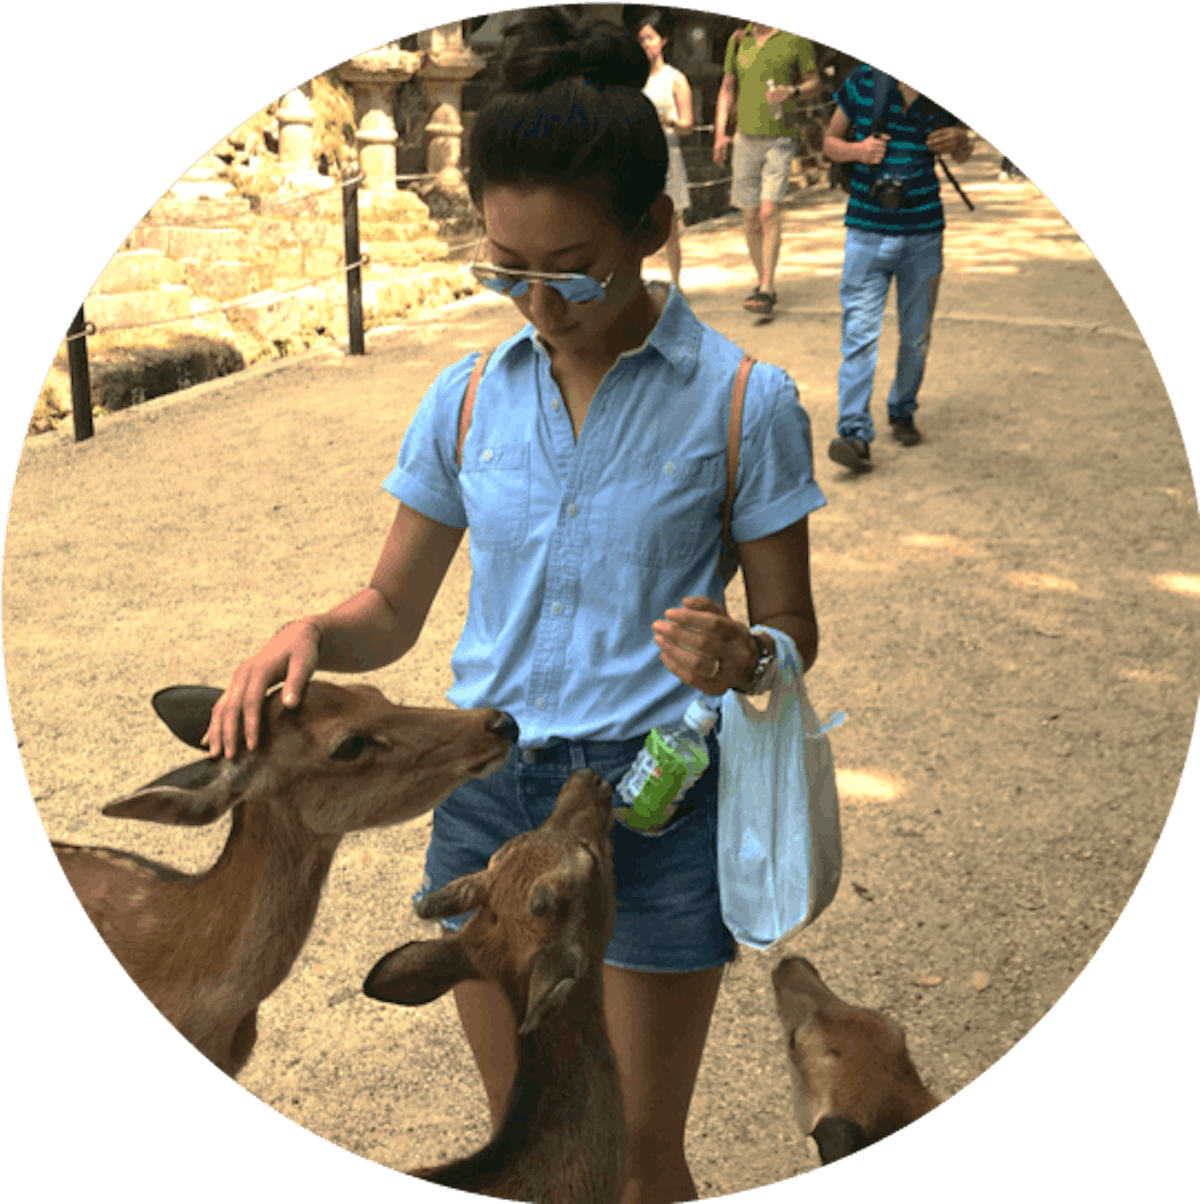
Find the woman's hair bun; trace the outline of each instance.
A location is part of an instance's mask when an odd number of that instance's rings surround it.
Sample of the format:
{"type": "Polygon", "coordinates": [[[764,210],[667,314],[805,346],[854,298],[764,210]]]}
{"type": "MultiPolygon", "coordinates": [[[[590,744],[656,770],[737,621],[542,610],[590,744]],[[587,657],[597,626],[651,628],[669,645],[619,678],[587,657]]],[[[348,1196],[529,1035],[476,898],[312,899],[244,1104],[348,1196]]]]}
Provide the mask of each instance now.
{"type": "Polygon", "coordinates": [[[509,28],[505,36],[506,45],[500,67],[502,90],[514,92],[539,91],[565,80],[580,79],[596,87],[626,87],[640,90],[648,80],[649,62],[634,36],[628,31],[610,22],[597,20],[578,20],[559,8],[537,10],[537,15],[509,28]]]}

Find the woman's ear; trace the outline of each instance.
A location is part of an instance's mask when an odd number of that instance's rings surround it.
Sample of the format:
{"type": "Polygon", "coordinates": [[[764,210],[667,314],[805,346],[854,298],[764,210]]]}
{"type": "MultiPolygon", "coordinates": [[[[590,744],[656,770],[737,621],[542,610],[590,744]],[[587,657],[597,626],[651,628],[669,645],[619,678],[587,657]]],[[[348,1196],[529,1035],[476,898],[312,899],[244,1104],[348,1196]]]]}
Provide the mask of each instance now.
{"type": "Polygon", "coordinates": [[[645,224],[646,228],[641,248],[644,258],[652,255],[665,245],[670,234],[674,212],[674,205],[670,197],[663,193],[657,197],[648,210],[645,224]]]}

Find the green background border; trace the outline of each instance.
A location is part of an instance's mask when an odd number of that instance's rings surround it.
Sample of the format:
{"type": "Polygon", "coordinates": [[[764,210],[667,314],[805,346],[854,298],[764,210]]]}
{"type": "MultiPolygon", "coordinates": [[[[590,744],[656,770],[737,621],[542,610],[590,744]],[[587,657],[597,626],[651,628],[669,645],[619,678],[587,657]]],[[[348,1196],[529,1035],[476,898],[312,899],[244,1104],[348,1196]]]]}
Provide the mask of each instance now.
{"type": "MultiPolygon", "coordinates": [[[[5,347],[8,384],[0,411],[4,479],[11,479],[31,403],[79,299],[145,209],[208,146],[275,95],[348,55],[434,21],[467,15],[463,0],[319,5],[309,0],[208,0],[196,6],[117,0],[106,5],[28,7],[6,17],[5,347]]],[[[356,1159],[281,1119],[206,1065],[154,1016],[96,938],[60,878],[35,815],[10,735],[0,742],[4,831],[6,1153],[0,1179],[19,1199],[57,1199],[97,1190],[127,1199],[287,1198],[449,1199],[447,1194],[356,1159]]],[[[1168,219],[1196,206],[1195,171],[1182,178],[1177,147],[1192,155],[1184,83],[1195,72],[1183,5],[1159,0],[1128,6],[1021,0],[987,8],[948,0],[799,7],[758,0],[751,11],[898,72],[1004,147],[1063,209],[1115,279],[1153,349],[1191,444],[1197,432],[1194,388],[1184,400],[1184,328],[1195,325],[1195,236],[1168,219]]],[[[1178,807],[1135,899],[1080,982],[1017,1049],[928,1121],[826,1173],[755,1192],[761,1200],[906,1197],[1009,1200],[1014,1195],[1124,1201],[1147,1179],[1158,1192],[1184,1173],[1195,1068],[1194,946],[1196,825],[1193,807],[1178,807]]],[[[1194,804],[1199,772],[1191,766],[1179,797],[1194,804]]]]}

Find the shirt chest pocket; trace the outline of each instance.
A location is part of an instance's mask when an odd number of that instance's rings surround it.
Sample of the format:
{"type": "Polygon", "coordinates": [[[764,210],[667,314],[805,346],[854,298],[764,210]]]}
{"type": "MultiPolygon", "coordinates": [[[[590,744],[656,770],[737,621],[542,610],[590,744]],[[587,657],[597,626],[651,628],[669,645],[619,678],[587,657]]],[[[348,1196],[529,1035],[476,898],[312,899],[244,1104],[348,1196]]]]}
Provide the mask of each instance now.
{"type": "Polygon", "coordinates": [[[472,450],[465,460],[459,474],[472,546],[493,551],[517,548],[525,539],[528,532],[530,504],[529,445],[487,446],[472,450]]]}
{"type": "Polygon", "coordinates": [[[724,493],[725,459],[721,456],[708,459],[669,459],[615,473],[600,493],[606,519],[607,550],[621,560],[651,567],[686,564],[694,559],[703,543],[718,529],[724,493]]]}

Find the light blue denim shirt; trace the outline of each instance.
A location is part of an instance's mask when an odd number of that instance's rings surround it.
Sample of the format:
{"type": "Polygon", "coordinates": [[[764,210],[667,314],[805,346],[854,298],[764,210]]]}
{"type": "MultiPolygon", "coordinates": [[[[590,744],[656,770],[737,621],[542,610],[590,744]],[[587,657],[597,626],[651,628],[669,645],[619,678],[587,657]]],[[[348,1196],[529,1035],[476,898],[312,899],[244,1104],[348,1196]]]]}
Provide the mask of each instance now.
{"type": "MultiPolygon", "coordinates": [[[[695,693],[660,662],[650,625],[689,594],[724,599],[718,567],[726,478],[727,424],[733,380],[743,352],[697,318],[673,287],[656,326],[642,346],[621,356],[596,390],[577,442],[547,356],[531,324],[496,349],[481,380],[460,471],[455,462],[460,407],[476,356],[470,355],[442,372],[419,405],[384,488],[405,504],[439,523],[468,530],[472,573],[467,620],[451,661],[454,681],[447,698],[458,707],[492,706],[510,712],[521,725],[520,746],[540,745],[552,737],[623,741],[680,718],[695,693]]],[[[749,374],[731,536],[740,543],[760,539],[792,525],[826,502],[813,477],[810,426],[791,378],[779,368],[759,362],[749,374]]]]}

